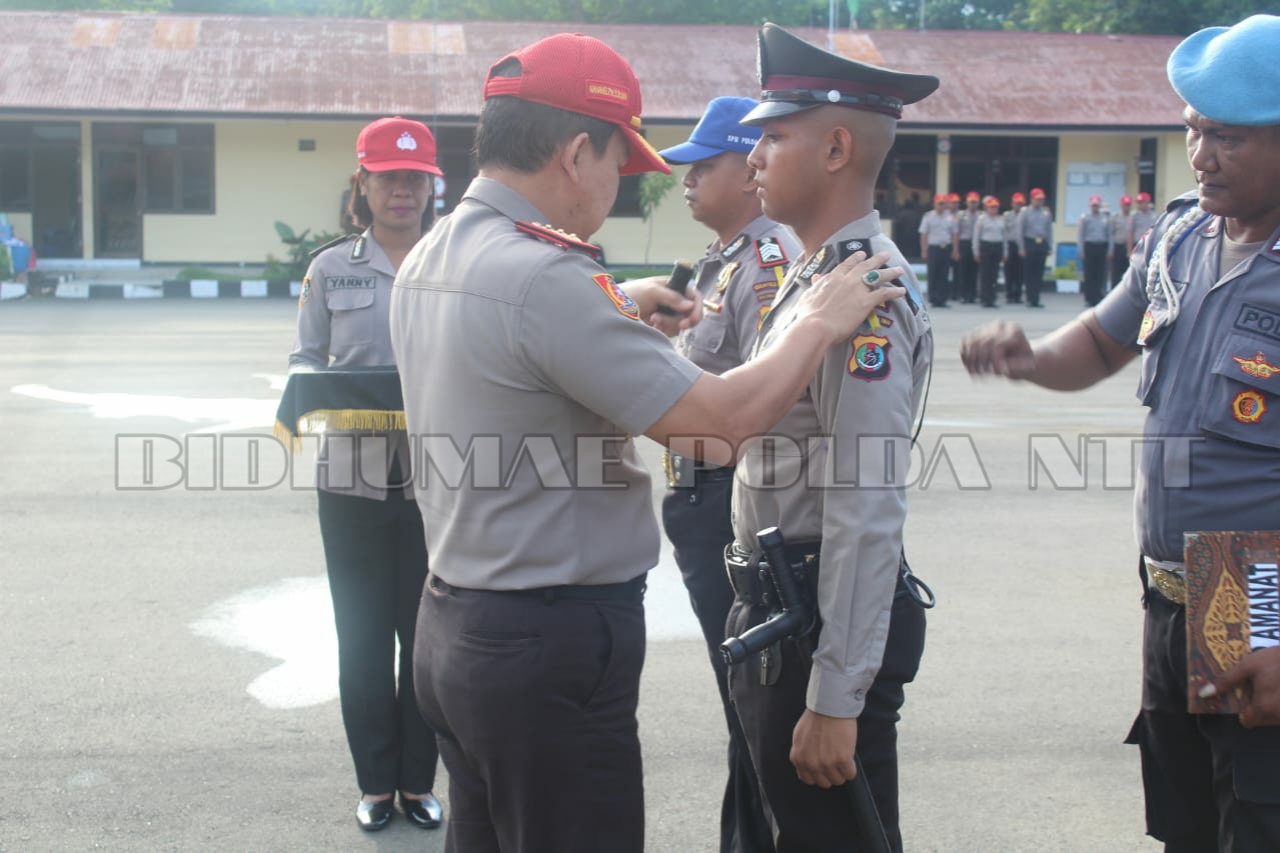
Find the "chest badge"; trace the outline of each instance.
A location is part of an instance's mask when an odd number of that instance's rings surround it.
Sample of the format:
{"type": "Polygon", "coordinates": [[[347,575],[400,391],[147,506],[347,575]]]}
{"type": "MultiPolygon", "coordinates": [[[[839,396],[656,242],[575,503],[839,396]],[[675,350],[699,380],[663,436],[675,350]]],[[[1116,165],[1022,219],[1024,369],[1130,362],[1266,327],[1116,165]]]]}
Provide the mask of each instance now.
{"type": "Polygon", "coordinates": [[[640,320],[638,305],[624,292],[609,273],[600,273],[592,277],[595,282],[610,299],[620,314],[634,320],[640,320]]]}
{"type": "Polygon", "coordinates": [[[888,352],[891,345],[886,337],[874,335],[857,335],[851,341],[851,353],[848,363],[848,374],[865,381],[878,381],[888,376],[890,371],[890,363],[888,359],[888,352]]]}
{"type": "Polygon", "coordinates": [[[727,290],[739,266],[739,262],[735,261],[725,266],[721,271],[718,276],[715,287],[715,294],[718,298],[727,290]]]}
{"type": "Polygon", "coordinates": [[[1137,337],[1136,343],[1143,346],[1156,325],[1152,311],[1147,310],[1143,316],[1137,337]]]}
{"type": "Polygon", "coordinates": [[[1238,393],[1232,403],[1232,415],[1238,421],[1245,424],[1256,424],[1267,410],[1265,399],[1261,393],[1251,390],[1238,393]]]}
{"type": "Polygon", "coordinates": [[[1280,366],[1274,365],[1267,362],[1265,354],[1259,350],[1252,359],[1244,359],[1233,355],[1233,360],[1239,364],[1242,372],[1249,376],[1264,379],[1268,379],[1280,372],[1280,366]]]}

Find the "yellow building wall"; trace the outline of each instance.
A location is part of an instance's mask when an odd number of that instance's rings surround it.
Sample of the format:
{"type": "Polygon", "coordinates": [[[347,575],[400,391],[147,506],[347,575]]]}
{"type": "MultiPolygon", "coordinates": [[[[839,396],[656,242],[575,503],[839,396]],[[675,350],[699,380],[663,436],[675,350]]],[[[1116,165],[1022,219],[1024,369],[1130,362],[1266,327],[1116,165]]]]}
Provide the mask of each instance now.
{"type": "Polygon", "coordinates": [[[1181,132],[1172,132],[1159,137],[1156,176],[1156,193],[1155,202],[1158,209],[1162,209],[1169,200],[1196,188],[1194,172],[1190,166],[1187,154],[1185,135],[1181,132]]]}
{"type": "Polygon", "coordinates": [[[215,214],[144,214],[143,258],[150,263],[264,263],[268,255],[284,260],[288,249],[279,239],[273,223],[279,220],[296,230],[337,232],[340,198],[356,165],[354,144],[363,122],[363,121],[233,120],[215,122],[215,214]],[[299,140],[315,140],[314,151],[299,151],[299,140]]]}

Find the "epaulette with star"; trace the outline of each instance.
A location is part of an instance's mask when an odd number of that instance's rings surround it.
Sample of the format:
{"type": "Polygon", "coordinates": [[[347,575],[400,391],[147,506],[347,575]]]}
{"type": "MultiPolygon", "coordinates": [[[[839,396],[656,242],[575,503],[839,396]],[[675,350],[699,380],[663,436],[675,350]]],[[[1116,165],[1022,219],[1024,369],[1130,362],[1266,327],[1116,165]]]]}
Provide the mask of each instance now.
{"type": "Polygon", "coordinates": [[[333,247],[355,239],[360,235],[356,233],[342,235],[322,245],[310,252],[309,256],[312,260],[321,253],[333,247]]]}
{"type": "Polygon", "coordinates": [[[543,224],[524,221],[516,221],[515,226],[518,230],[544,241],[565,249],[570,249],[586,253],[594,260],[600,260],[602,253],[601,247],[582,240],[574,234],[543,224]]]}

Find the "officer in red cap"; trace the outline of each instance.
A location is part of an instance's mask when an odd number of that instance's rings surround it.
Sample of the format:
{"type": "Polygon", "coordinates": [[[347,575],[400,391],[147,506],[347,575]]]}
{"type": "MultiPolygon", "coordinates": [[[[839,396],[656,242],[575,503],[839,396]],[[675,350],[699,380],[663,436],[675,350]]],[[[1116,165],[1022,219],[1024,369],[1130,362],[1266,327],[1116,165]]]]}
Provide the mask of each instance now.
{"type": "Polygon", "coordinates": [[[984,212],[978,217],[974,224],[971,248],[978,261],[980,286],[979,293],[982,306],[988,308],[998,307],[996,301],[996,287],[1000,268],[1004,261],[1005,243],[1005,221],[1000,217],[999,200],[994,196],[987,196],[983,201],[984,212]]]}
{"type": "Polygon", "coordinates": [[[923,216],[919,228],[921,254],[926,260],[926,280],[930,305],[937,308],[949,308],[948,299],[951,294],[951,263],[957,237],[955,217],[948,208],[948,194],[939,193],[934,196],[934,208],[923,216]]]}
{"type": "Polygon", "coordinates": [[[1139,192],[1136,198],[1137,209],[1132,216],[1126,243],[1126,257],[1131,256],[1137,242],[1149,231],[1156,221],[1156,215],[1152,207],[1152,199],[1150,194],[1146,192],[1139,192]]]}
{"type": "Polygon", "coordinates": [[[972,247],[975,227],[979,219],[983,214],[980,194],[971,190],[965,197],[965,208],[958,212],[956,219],[957,227],[957,248],[958,252],[956,273],[957,295],[963,304],[974,304],[977,299],[977,286],[979,267],[978,259],[972,247]]]}
{"type": "Polygon", "coordinates": [[[1110,288],[1117,286],[1128,268],[1129,260],[1127,251],[1132,225],[1132,208],[1133,198],[1127,194],[1120,197],[1120,212],[1110,214],[1110,244],[1111,248],[1110,263],[1110,288]]]}
{"type": "MultiPolygon", "coordinates": [[[[393,819],[397,790],[405,816],[419,828],[439,827],[443,809],[433,794],[438,755],[435,735],[417,709],[410,655],[415,639],[417,607],[412,602],[426,579],[427,561],[422,523],[407,476],[410,449],[404,431],[366,435],[336,430],[327,431],[321,453],[329,477],[318,479],[318,511],[338,641],[339,691],[343,722],[362,797],[356,808],[356,823],[367,832],[381,830],[393,819]],[[398,639],[402,653],[393,653],[398,639]]],[[[394,277],[408,251],[423,236],[434,215],[433,177],[443,174],[436,162],[436,140],[424,124],[397,116],[378,119],[359,132],[348,218],[363,230],[316,250],[303,283],[299,303],[296,342],[288,360],[291,369],[394,367],[388,324],[394,277]]]]}
{"type": "Polygon", "coordinates": [[[1108,215],[1101,211],[1102,199],[1098,194],[1089,198],[1089,210],[1079,218],[1077,236],[1078,255],[1083,272],[1082,291],[1085,304],[1092,307],[1100,301],[1105,292],[1107,272],[1112,253],[1111,230],[1108,215]]]}
{"type": "Polygon", "coordinates": [[[1029,308],[1043,308],[1040,297],[1046,261],[1053,249],[1053,212],[1046,204],[1046,192],[1039,187],[1030,190],[1030,205],[1020,213],[1018,236],[1021,256],[1024,262],[1027,304],[1029,308]]]}
{"type": "MultiPolygon", "coordinates": [[[[725,560],[736,593],[726,632],[737,637],[768,619],[778,599],[760,580],[764,555],[758,533],[776,526],[788,542],[784,559],[803,581],[801,593],[820,616],[818,628],[730,667],[730,688],[773,821],[778,851],[850,851],[871,827],[854,817],[844,785],[856,775],[856,753],[892,848],[900,850],[896,726],[907,683],[914,679],[923,649],[925,613],[913,595],[902,551],[911,438],[934,342],[928,313],[915,295],[880,310],[841,345],[832,348],[775,432],[801,450],[780,455],[764,442],[751,446],[739,462],[734,489],[734,541],[725,560]],[[869,459],[854,449],[865,435],[884,437],[885,458],[869,465],[890,474],[874,488],[826,488],[827,483],[858,483],[869,459]]],[[[829,53],[769,23],[758,35],[762,105],[742,121],[763,126],[763,135],[747,161],[755,168],[765,215],[792,227],[803,246],[760,330],[757,358],[782,344],[805,294],[840,260],[867,251],[888,252],[894,264],[904,264],[900,250],[882,233],[873,193],[904,107],[933,93],[938,78],[894,71],[829,53]]],[[[880,286],[875,270],[861,279],[869,287],[880,286]]],[[[898,280],[915,290],[910,272],[898,280]]]]}
{"type": "Polygon", "coordinates": [[[800,396],[826,353],[850,339],[875,307],[906,292],[893,286],[871,290],[859,282],[865,272],[892,283],[902,272],[881,268],[890,256],[855,257],[819,282],[779,347],[720,376],[702,370],[677,352],[663,332],[659,304],[685,315],[669,332],[699,320],[700,304],[667,290],[665,277],[620,286],[600,263],[600,248],[587,242],[609,215],[623,175],[670,169],[641,136],[641,89],[631,66],[605,43],[580,34],[557,34],[505,56],[489,69],[474,145],[479,172],[458,204],[410,253],[396,282],[390,323],[410,433],[418,438],[417,486],[432,566],[421,600],[414,672],[419,706],[435,729],[451,782],[446,853],[641,853],[644,848],[644,799],[636,712],[645,640],[645,575],[658,561],[661,544],[649,476],[632,436],[647,435],[679,453],[729,465],[746,437],[769,431],[800,396]]]}
{"type": "Polygon", "coordinates": [[[1020,215],[1026,204],[1026,196],[1020,192],[1014,192],[1011,197],[1011,209],[1002,214],[1005,224],[1005,253],[1004,270],[1006,303],[1012,304],[1021,302],[1024,282],[1023,262],[1020,253],[1020,215]]]}

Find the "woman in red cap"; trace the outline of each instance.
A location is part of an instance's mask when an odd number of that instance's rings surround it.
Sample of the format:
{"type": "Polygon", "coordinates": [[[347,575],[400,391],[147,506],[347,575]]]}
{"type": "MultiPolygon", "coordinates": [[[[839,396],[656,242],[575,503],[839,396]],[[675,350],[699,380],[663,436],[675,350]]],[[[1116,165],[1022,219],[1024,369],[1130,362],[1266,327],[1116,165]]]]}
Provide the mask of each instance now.
{"type": "MultiPolygon", "coordinates": [[[[362,796],[356,811],[357,824],[366,831],[382,830],[391,820],[397,790],[405,816],[420,828],[440,826],[443,810],[432,793],[438,757],[435,735],[420,715],[414,694],[412,657],[418,603],[427,572],[427,555],[421,518],[412,492],[407,435],[403,432],[337,432],[325,431],[323,477],[317,476],[319,515],[339,646],[339,689],[344,724],[362,796]]],[[[363,232],[340,239],[314,253],[299,300],[297,336],[289,368],[351,369],[395,366],[388,327],[392,285],[402,261],[428,228],[433,216],[436,143],[427,126],[397,116],[376,120],[361,131],[356,144],[358,167],[353,179],[349,214],[363,232]]]]}

